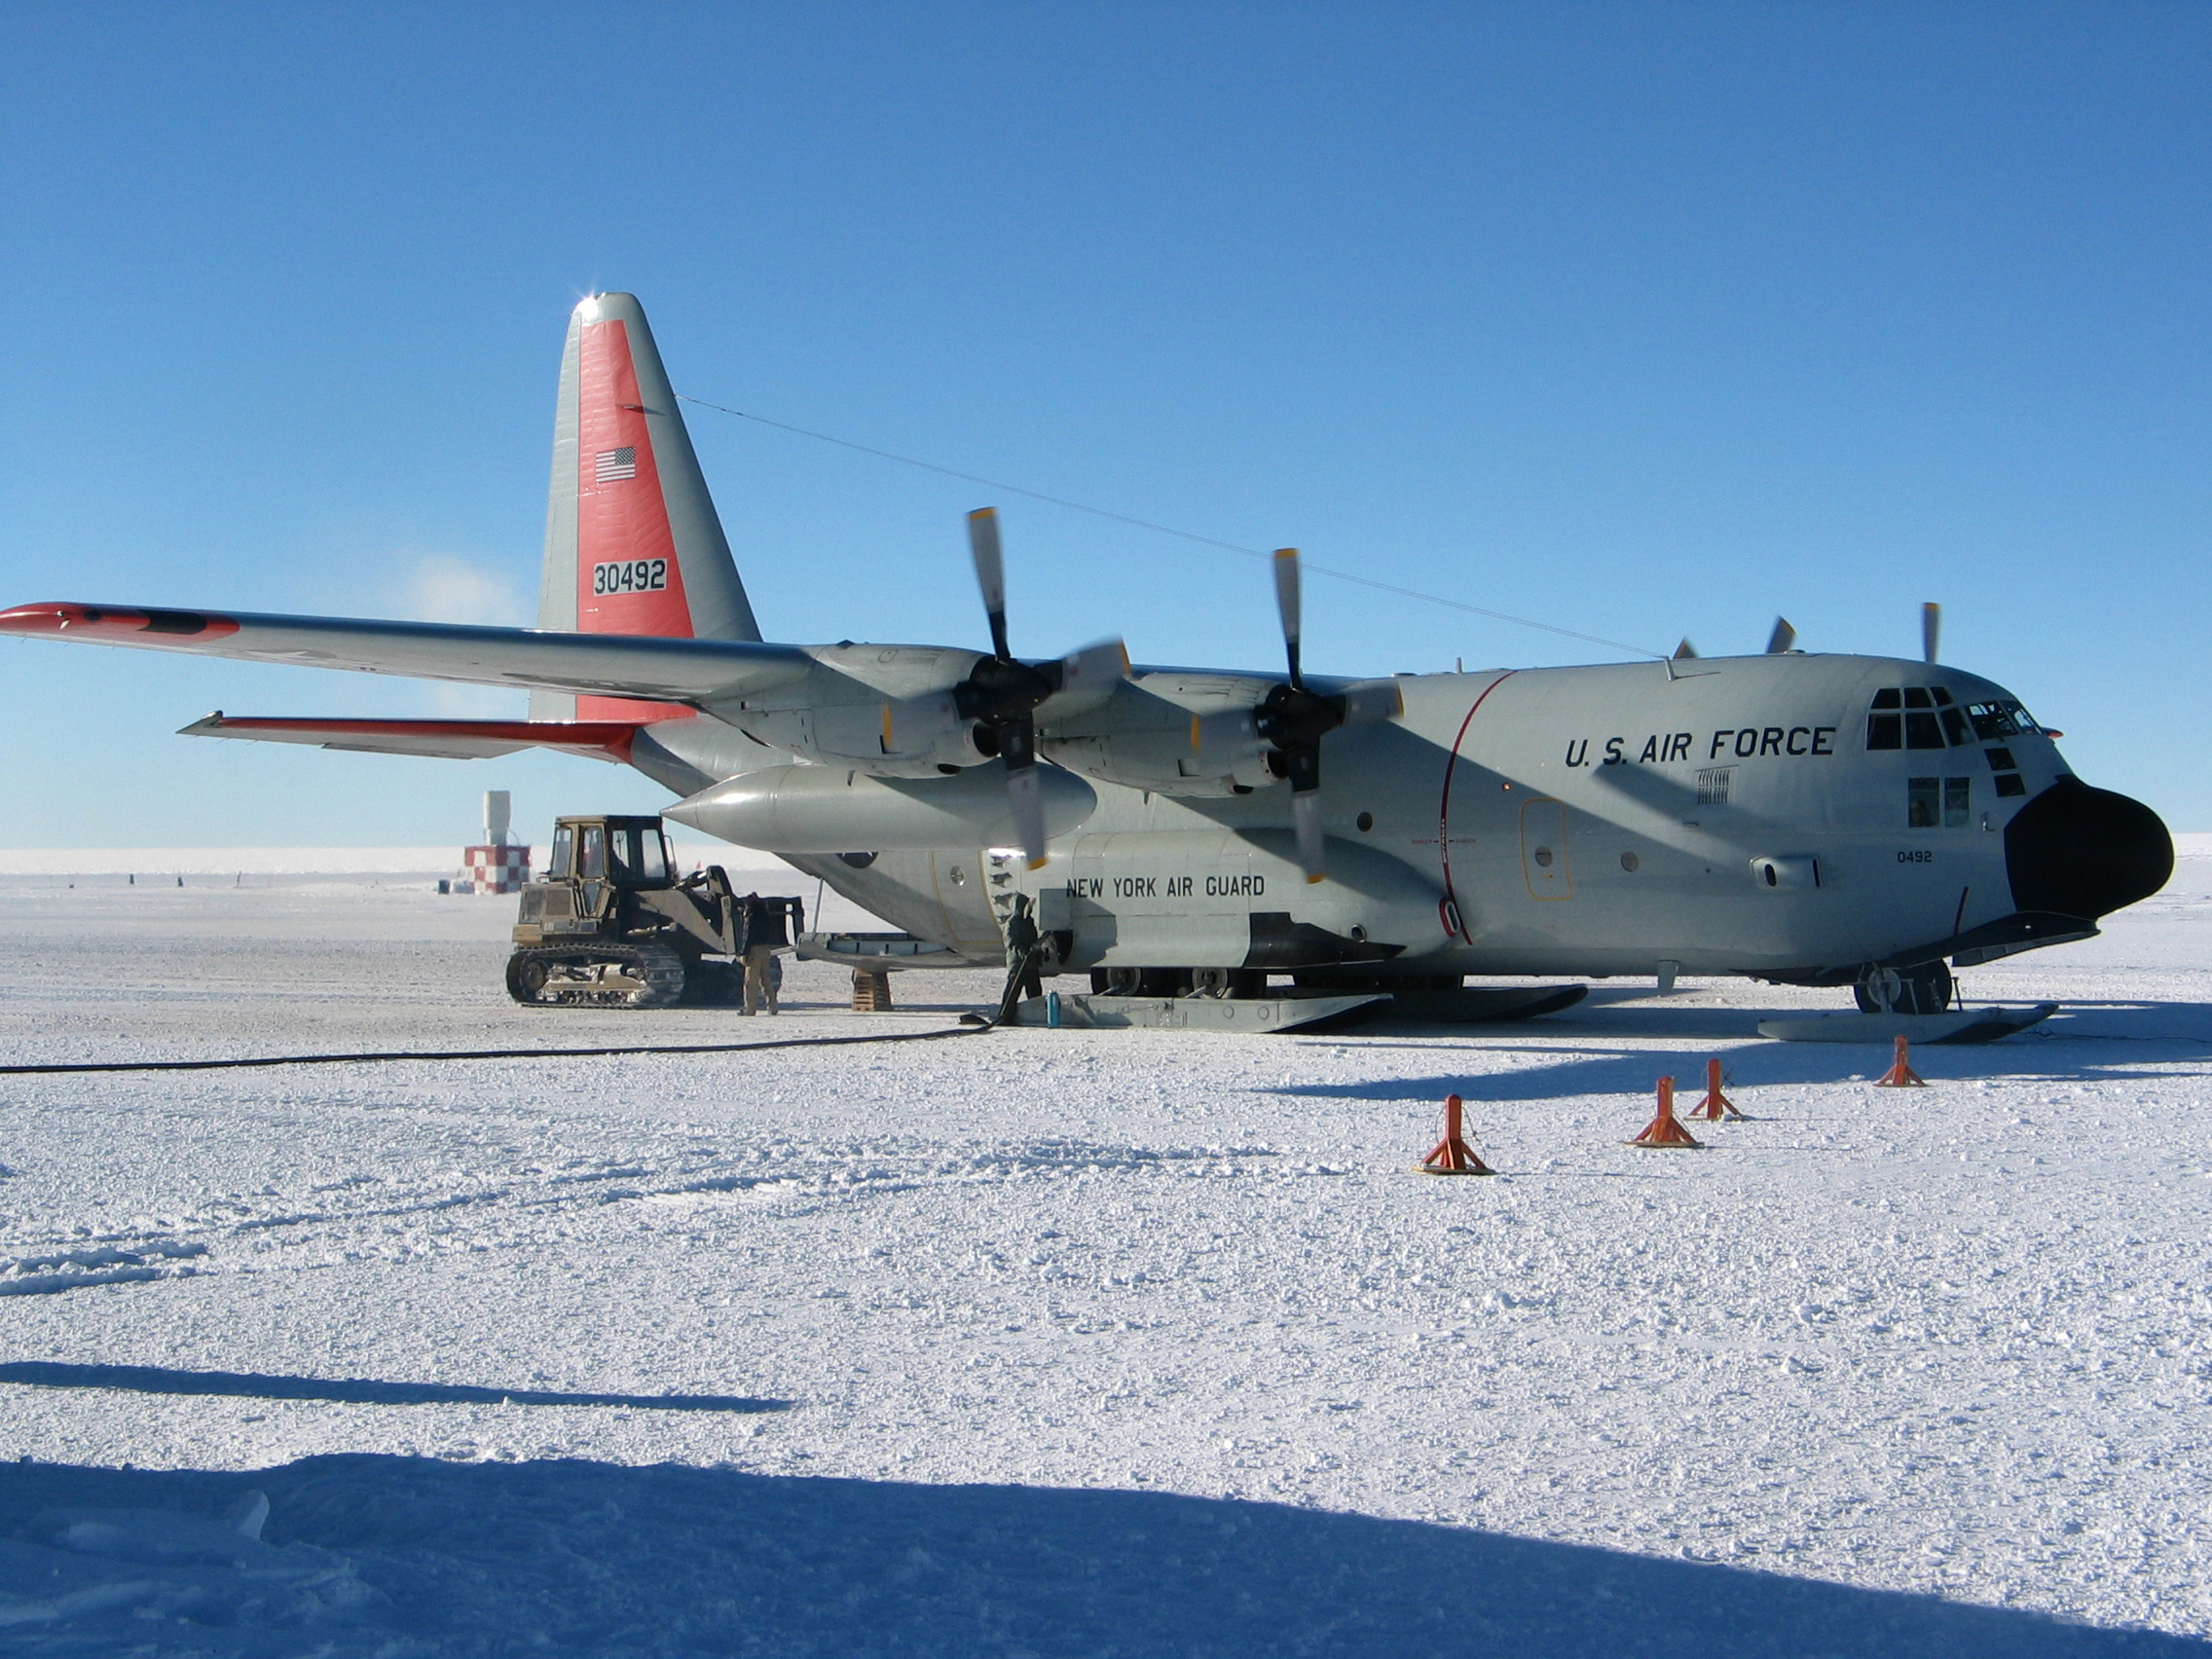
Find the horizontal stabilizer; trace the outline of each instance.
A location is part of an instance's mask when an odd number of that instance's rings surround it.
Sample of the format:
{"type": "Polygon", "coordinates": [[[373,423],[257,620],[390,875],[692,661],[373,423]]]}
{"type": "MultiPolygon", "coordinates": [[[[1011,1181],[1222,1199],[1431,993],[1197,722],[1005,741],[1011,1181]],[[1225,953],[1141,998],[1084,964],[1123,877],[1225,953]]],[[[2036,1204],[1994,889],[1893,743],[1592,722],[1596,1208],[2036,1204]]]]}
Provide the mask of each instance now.
{"type": "Polygon", "coordinates": [[[181,729],[179,734],[306,744],[327,749],[458,759],[492,758],[538,746],[623,763],[630,761],[632,743],[642,726],[634,722],[553,722],[549,721],[227,717],[219,711],[181,729]]]}
{"type": "Polygon", "coordinates": [[[180,651],[240,659],[698,705],[753,693],[798,679],[813,665],[797,647],[748,642],[554,632],[483,626],[185,610],[43,602],[0,611],[0,635],[180,651]]]}

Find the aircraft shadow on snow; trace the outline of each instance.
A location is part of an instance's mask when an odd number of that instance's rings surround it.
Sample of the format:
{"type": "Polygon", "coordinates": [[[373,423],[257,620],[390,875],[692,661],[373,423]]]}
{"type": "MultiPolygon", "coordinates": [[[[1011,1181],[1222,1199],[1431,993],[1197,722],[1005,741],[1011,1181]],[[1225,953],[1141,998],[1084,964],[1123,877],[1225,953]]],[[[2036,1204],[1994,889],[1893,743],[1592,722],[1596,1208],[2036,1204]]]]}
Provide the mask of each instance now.
{"type": "MultiPolygon", "coordinates": [[[[1595,984],[1584,1002],[1567,1012],[1504,1029],[1539,1037],[1549,1033],[1599,1038],[1700,1038],[1760,1042],[1756,1029],[1760,1019],[1853,1012],[1848,986],[1823,993],[1835,998],[1833,1005],[1816,1010],[1793,1004],[1758,1005],[1759,986],[1747,982],[1732,989],[1745,1003],[1719,1006],[1669,999],[1644,984],[1595,984]]],[[[2000,1056],[2018,1052],[2022,1047],[2062,1041],[2144,1041],[2201,1048],[2212,1044],[2212,1004],[2136,999],[2060,999],[2061,1013],[2027,1035],[1984,1047],[1983,1053],[2000,1056]]],[[[1467,1027],[1426,1026],[1418,1028],[1422,1035],[1468,1038],[1467,1027]]],[[[2003,998],[2005,1006],[2022,1006],[2026,998],[2003,998]]],[[[1966,1006],[1979,1006],[1987,999],[1968,995],[1966,1006]]],[[[1836,1052],[1849,1053],[1856,1045],[1833,1045],[1836,1052]]],[[[1887,1045],[1863,1045],[1869,1051],[1887,1045]]]]}
{"type": "MultiPolygon", "coordinates": [[[[1374,1048],[1430,1054],[1446,1066],[1455,1051],[1527,1062],[1507,1070],[1472,1069],[1468,1072],[1273,1086],[1257,1092],[1323,1099],[1436,1102],[1452,1092],[1470,1102],[1505,1102],[1615,1094],[1648,1097],[1659,1075],[1673,1075],[1693,1101],[1703,1087],[1705,1054],[1636,1048],[1549,1047],[1526,1038],[1494,1043],[1463,1038],[1395,1042],[1380,1037],[1344,1050],[1347,1056],[1374,1048]]],[[[2010,1082],[2107,1083],[2170,1080],[2175,1063],[2201,1065],[2206,1058],[2206,1038],[2170,1036],[2179,1014],[2203,1015],[2195,1005],[2116,1005],[2115,1014],[2145,1014],[2141,1036],[2115,1029],[2028,1035],[1983,1046],[1914,1048],[1911,1065],[1933,1085],[2000,1079],[2010,1082]]],[[[1888,1067],[1891,1051],[1880,1045],[1786,1044],[1751,1037],[1729,1010],[1682,1010],[1682,1023],[1662,1020],[1629,1034],[1613,1029],[1590,1034],[1676,1039],[1707,1037],[1734,1087],[1844,1085],[1872,1078],[1888,1067]],[[1714,1031],[1715,1015],[1727,1016],[1731,1029],[1714,1031]]],[[[1738,1103],[1755,1117],[1760,1109],[1749,1099],[1738,1103]]],[[[2099,1024],[2128,1023],[2105,1016],[2099,1024]]]]}
{"type": "Polygon", "coordinates": [[[683,1412],[760,1413],[792,1409],[793,1400],[740,1396],[599,1394],[350,1379],[319,1379],[119,1365],[44,1362],[0,1363],[0,1383],[92,1389],[110,1389],[161,1395],[220,1396],[384,1405],[468,1404],[569,1407],[599,1407],[683,1412]]]}
{"type": "MultiPolygon", "coordinates": [[[[87,1558],[52,1546],[56,1512],[166,1510],[110,1524],[106,1536],[180,1536],[259,1490],[272,1501],[255,1568],[264,1584],[292,1557],[339,1558],[372,1594],[279,1631],[252,1628],[267,1592],[243,1593],[204,1566],[164,1641],[222,1654],[277,1653],[262,1636],[343,1655],[387,1651],[716,1653],[1032,1654],[1040,1659],[1456,1655],[1503,1659],[2150,1659],[2212,1653],[2205,1641],[1728,1567],[1278,1505],[1116,1491],[910,1484],[562,1460],[474,1463],[339,1454],[254,1472],[143,1471],[36,1464],[0,1467],[0,1525],[9,1570],[47,1572],[46,1556],[81,1574],[87,1558]],[[190,1631],[196,1604],[228,1627],[190,1631]]],[[[63,1611],[72,1652],[111,1637],[136,1650],[154,1635],[146,1620],[91,1593],[63,1611]]],[[[182,1567],[140,1559],[114,1564],[137,1594],[182,1567]]]]}

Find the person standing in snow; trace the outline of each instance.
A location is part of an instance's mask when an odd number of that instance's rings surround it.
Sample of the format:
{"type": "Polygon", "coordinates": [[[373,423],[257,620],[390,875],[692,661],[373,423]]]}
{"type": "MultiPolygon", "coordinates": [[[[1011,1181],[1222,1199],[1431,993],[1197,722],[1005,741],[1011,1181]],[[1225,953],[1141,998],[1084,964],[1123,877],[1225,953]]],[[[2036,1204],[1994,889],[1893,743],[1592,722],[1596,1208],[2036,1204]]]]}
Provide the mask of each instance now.
{"type": "Polygon", "coordinates": [[[1030,897],[1016,894],[1006,931],[1006,955],[1010,976],[1010,987],[1014,999],[1043,996],[1039,963],[1040,931],[1032,914],[1030,897]]]}
{"type": "Polygon", "coordinates": [[[788,943],[783,905],[765,901],[755,891],[744,900],[744,980],[743,1014],[754,1014],[762,1004],[771,1016],[779,1013],[775,955],[777,948],[788,943]]]}

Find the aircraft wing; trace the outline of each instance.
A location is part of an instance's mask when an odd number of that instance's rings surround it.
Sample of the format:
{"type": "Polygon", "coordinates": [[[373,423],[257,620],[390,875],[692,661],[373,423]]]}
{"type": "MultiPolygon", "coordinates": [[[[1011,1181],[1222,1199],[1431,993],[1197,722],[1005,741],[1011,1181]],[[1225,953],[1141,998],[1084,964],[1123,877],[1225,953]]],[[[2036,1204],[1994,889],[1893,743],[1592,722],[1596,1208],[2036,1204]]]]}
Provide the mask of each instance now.
{"type": "Polygon", "coordinates": [[[180,735],[283,742],[318,746],[326,749],[447,758],[492,758],[535,747],[557,749],[616,762],[629,761],[632,742],[643,721],[556,721],[228,717],[219,711],[180,729],[180,735]]]}
{"type": "Polygon", "coordinates": [[[690,704],[752,694],[803,676],[813,660],[796,647],[772,644],[373,620],[202,611],[44,602],[0,611],[0,634],[197,653],[267,662],[690,704]]]}

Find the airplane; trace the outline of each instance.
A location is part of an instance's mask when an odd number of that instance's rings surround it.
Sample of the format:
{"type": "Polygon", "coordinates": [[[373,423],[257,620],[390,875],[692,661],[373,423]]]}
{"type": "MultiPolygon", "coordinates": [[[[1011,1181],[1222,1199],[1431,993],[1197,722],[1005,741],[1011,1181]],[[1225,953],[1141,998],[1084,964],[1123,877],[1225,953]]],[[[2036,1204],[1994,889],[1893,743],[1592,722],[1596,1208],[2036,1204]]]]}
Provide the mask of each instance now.
{"type": "Polygon", "coordinates": [[[537,627],[521,629],[79,603],[27,603],[0,613],[3,634],[529,688],[525,720],[205,717],[184,734],[418,756],[486,758],[535,746],[631,766],[681,797],[664,815],[725,841],[774,854],[906,934],[939,962],[999,965],[1017,895],[1051,942],[1047,973],[1090,975],[1092,990],[1151,997],[1266,998],[1272,977],[1321,989],[1453,989],[1477,977],[1740,976],[1784,985],[1852,987],[1861,1010],[1933,1014],[1953,1001],[1952,969],[2096,934],[2098,919],[2161,888],[2174,858],[2165,825],[2143,803],[2080,781],[2046,728],[2004,686],[1939,663],[1931,606],[1921,660],[1801,652],[1783,622],[1763,654],[1593,665],[1338,679],[1303,672],[1299,560],[1286,549],[1273,562],[1286,666],[1282,674],[1130,665],[1119,640],[1038,660],[1013,651],[998,520],[986,507],[968,520],[991,646],[763,641],[642,307],[632,294],[600,293],[574,308],[561,366],[537,627]]]}

